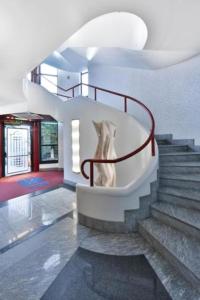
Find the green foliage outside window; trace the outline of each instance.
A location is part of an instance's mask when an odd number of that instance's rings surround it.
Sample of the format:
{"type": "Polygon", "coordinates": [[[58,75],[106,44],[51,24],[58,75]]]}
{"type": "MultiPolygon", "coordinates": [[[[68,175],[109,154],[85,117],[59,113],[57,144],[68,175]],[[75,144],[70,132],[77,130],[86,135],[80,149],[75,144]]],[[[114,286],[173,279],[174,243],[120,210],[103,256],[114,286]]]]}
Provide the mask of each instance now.
{"type": "Polygon", "coordinates": [[[54,122],[41,122],[41,137],[40,141],[41,149],[41,163],[47,163],[54,162],[58,162],[58,123],[54,122]]]}

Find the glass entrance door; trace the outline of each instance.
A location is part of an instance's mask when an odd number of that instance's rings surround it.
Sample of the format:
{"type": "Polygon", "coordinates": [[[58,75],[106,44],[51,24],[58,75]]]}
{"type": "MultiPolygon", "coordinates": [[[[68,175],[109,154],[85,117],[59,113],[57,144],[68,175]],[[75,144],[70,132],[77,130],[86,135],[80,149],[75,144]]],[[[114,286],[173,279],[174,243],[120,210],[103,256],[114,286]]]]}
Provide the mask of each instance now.
{"type": "Polygon", "coordinates": [[[5,176],[8,176],[17,174],[26,173],[31,171],[31,143],[30,130],[30,126],[26,125],[21,125],[17,126],[11,125],[6,125],[5,128],[5,176]]]}

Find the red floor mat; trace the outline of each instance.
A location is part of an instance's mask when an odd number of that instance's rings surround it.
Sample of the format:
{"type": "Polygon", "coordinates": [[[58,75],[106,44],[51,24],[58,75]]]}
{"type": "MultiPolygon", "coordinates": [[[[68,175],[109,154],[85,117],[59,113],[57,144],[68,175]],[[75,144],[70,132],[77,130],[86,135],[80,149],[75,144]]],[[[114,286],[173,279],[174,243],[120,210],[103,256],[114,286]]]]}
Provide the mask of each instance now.
{"type": "Polygon", "coordinates": [[[0,180],[0,202],[1,202],[17,197],[34,192],[39,190],[43,190],[58,186],[59,185],[63,183],[63,172],[61,171],[50,171],[46,172],[32,172],[28,174],[26,174],[14,176],[2,178],[0,180]],[[41,185],[24,186],[18,182],[24,179],[38,178],[37,177],[43,179],[46,183],[45,185],[39,186],[41,185]]]}

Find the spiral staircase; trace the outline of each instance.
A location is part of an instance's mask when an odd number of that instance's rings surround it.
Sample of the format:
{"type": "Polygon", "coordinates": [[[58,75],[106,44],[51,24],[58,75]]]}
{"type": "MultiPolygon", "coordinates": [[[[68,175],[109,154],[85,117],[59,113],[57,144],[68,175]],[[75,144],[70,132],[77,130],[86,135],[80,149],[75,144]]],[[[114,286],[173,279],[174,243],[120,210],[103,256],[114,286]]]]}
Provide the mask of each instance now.
{"type": "MultiPolygon", "coordinates": [[[[86,184],[77,184],[77,190],[79,221],[80,223],[89,227],[106,232],[129,232],[138,231],[159,254],[171,265],[177,270],[183,284],[183,295],[190,293],[192,285],[192,299],[200,299],[200,268],[199,264],[200,252],[200,201],[199,179],[200,154],[195,148],[193,140],[174,140],[171,134],[156,136],[157,144],[154,144],[154,118],[147,108],[152,124],[151,130],[143,144],[135,150],[128,154],[115,160],[101,161],[90,158],[83,160],[81,169],[83,176],[90,180],[90,185],[86,184]],[[149,145],[149,151],[152,158],[153,164],[149,163],[147,168],[150,172],[145,172],[147,181],[139,182],[122,187],[108,189],[95,187],[93,183],[94,175],[94,163],[118,163],[119,160],[126,160],[144,150],[149,145]],[[87,215],[87,205],[93,206],[95,204],[95,210],[99,209],[98,203],[101,199],[105,199],[103,210],[109,210],[108,205],[113,198],[115,203],[121,208],[122,218],[117,220],[98,218],[98,214],[93,217],[87,215]],[[130,208],[122,207],[120,203],[125,203],[127,198],[127,191],[130,196],[130,208]],[[156,156],[159,152],[159,171],[158,181],[155,175],[157,172],[157,161],[156,156]],[[140,193],[134,199],[134,192],[139,187],[141,187],[140,193]],[[90,164],[90,168],[85,171],[85,164],[90,164]],[[138,198],[138,208],[133,205],[138,198]],[[98,194],[97,202],[93,201],[98,194]],[[86,201],[86,205],[81,204],[82,201],[86,201]],[[86,209],[86,214],[82,213],[86,209]],[[156,149],[158,144],[159,151],[156,149]],[[152,178],[152,172],[155,174],[152,178]],[[88,176],[87,171],[90,172],[88,176]]],[[[71,95],[66,97],[71,104],[76,102],[77,95],[76,90],[80,88],[80,84],[66,91],[71,91],[71,95]]],[[[126,95],[116,94],[123,98],[124,104],[124,113],[127,113],[127,101],[135,101],[143,106],[140,101],[126,95]]],[[[94,90],[94,100],[87,100],[98,102],[98,92],[102,90],[109,93],[114,93],[114,92],[94,86],[88,86],[94,90]]]]}
{"type": "MultiPolygon", "coordinates": [[[[74,111],[72,119],[80,119],[81,115],[88,114],[87,126],[89,131],[92,125],[91,115],[95,112],[88,113],[92,107],[95,107],[95,111],[99,118],[104,119],[106,115],[113,120],[118,121],[118,127],[124,127],[124,134],[134,132],[134,143],[132,151],[119,156],[113,160],[97,160],[85,155],[81,157],[81,171],[82,175],[86,180],[78,178],[76,190],[77,194],[77,208],[79,215],[79,223],[98,230],[102,230],[108,232],[130,232],[138,230],[138,221],[146,218],[149,214],[149,207],[156,199],[158,156],[157,145],[154,138],[155,124],[153,116],[150,110],[140,101],[130,96],[119,93],[99,87],[91,85],[87,85],[90,90],[90,98],[85,98],[80,95],[84,84],[78,84],[67,90],[62,87],[57,86],[58,90],[58,95],[50,95],[44,88],[30,82],[28,86],[29,93],[25,92],[28,99],[32,93],[31,88],[36,88],[37,91],[31,101],[36,103],[36,98],[39,99],[39,92],[46,93],[47,99],[53,96],[58,103],[58,96],[66,99],[65,103],[60,100],[61,105],[60,110],[64,112],[63,119],[68,119],[72,118],[70,111],[74,111]],[[123,183],[118,182],[117,186],[113,188],[94,186],[94,178],[97,176],[94,164],[115,164],[117,167],[117,177],[123,178],[127,173],[127,180],[123,180],[123,183]],[[131,101],[144,110],[150,121],[150,130],[145,129],[133,116],[128,114],[128,106],[131,101]],[[101,92],[109,94],[115,97],[122,99],[124,106],[124,113],[118,110],[101,103],[101,92]]],[[[118,136],[118,144],[125,142],[131,145],[128,137],[124,137],[118,136]]],[[[36,105],[38,113],[45,95],[43,93],[40,101],[40,107],[36,105]]],[[[95,138],[92,146],[96,147],[95,138]]],[[[33,110],[29,106],[28,110],[33,110]]],[[[89,151],[87,155],[92,155],[89,151]]],[[[70,119],[67,124],[70,125],[70,119]]]]}

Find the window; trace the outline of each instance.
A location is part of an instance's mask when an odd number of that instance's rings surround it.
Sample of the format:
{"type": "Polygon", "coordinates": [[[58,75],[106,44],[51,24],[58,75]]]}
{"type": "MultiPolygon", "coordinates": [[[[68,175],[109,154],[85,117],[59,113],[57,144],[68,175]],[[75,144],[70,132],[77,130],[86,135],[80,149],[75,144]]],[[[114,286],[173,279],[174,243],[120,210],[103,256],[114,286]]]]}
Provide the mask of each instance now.
{"type": "MultiPolygon", "coordinates": [[[[82,72],[81,75],[81,83],[89,84],[87,83],[89,83],[88,72],[87,70],[86,72],[82,72]]],[[[89,92],[88,86],[84,85],[82,85],[82,96],[83,96],[87,97],[89,92]]]]}
{"type": "Polygon", "coordinates": [[[29,72],[26,77],[30,82],[31,80],[31,72],[29,72]]]}
{"type": "Polygon", "coordinates": [[[40,162],[43,163],[57,163],[58,161],[58,123],[56,122],[41,122],[40,137],[40,162]]]}
{"type": "Polygon", "coordinates": [[[46,64],[41,64],[40,67],[40,74],[41,74],[40,78],[41,86],[42,86],[48,90],[48,91],[52,93],[57,94],[57,90],[58,76],[58,71],[56,68],[46,64]]]}

